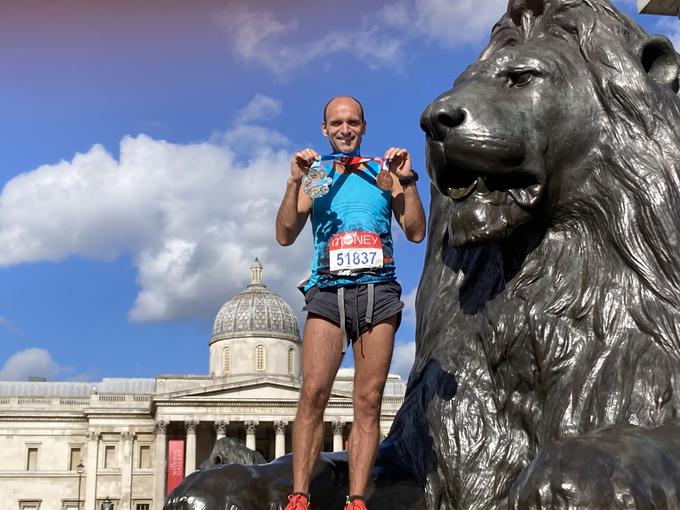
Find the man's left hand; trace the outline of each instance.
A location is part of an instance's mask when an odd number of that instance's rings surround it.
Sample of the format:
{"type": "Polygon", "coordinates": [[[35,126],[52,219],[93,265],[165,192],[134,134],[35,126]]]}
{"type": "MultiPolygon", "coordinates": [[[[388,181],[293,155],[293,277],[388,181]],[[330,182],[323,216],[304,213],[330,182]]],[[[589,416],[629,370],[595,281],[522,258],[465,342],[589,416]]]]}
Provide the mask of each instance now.
{"type": "Polygon", "coordinates": [[[409,153],[406,149],[391,147],[385,153],[384,158],[388,165],[389,171],[396,175],[397,178],[404,179],[412,176],[411,158],[409,153]]]}

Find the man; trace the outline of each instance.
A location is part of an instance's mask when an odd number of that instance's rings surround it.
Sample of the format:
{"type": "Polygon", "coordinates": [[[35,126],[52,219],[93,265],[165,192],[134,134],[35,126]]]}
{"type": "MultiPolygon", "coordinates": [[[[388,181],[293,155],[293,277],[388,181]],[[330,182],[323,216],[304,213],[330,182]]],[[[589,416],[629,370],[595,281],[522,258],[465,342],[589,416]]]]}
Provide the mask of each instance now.
{"type": "Polygon", "coordinates": [[[319,168],[320,155],[309,147],[294,155],[291,162],[291,172],[276,220],[276,239],[282,245],[292,245],[311,214],[315,250],[311,277],[304,287],[307,316],[303,337],[302,364],[302,385],[293,434],[293,489],[286,510],[307,510],[309,506],[309,487],[312,470],[320,451],[323,432],[323,414],[348,341],[352,339],[355,368],[353,397],[354,419],[349,441],[349,495],[345,510],[365,510],[364,494],[377,451],[381,402],[392,354],[395,332],[401,319],[401,288],[395,279],[394,261],[392,257],[391,219],[393,213],[408,240],[419,243],[425,236],[425,216],[415,183],[418,175],[412,170],[410,154],[403,148],[391,148],[385,152],[384,160],[389,163],[389,173],[374,162],[357,163],[361,142],[367,128],[362,105],[353,97],[341,96],[332,99],[325,107],[321,133],[328,138],[336,159],[330,162],[328,172],[333,181],[327,194],[313,200],[304,192],[302,181],[311,168],[319,168]]]}

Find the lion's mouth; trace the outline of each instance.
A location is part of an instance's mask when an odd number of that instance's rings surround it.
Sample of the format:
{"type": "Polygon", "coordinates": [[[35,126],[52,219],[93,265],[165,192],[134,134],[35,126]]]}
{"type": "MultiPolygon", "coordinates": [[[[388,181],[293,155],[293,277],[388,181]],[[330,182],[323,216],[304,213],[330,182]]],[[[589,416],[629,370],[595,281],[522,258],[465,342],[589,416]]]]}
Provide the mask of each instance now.
{"type": "Polygon", "coordinates": [[[455,171],[447,174],[451,177],[446,179],[444,192],[455,202],[463,202],[473,195],[499,205],[506,203],[510,200],[522,208],[527,209],[534,207],[540,199],[542,186],[533,175],[517,173],[498,175],[484,174],[468,171],[455,171]]]}

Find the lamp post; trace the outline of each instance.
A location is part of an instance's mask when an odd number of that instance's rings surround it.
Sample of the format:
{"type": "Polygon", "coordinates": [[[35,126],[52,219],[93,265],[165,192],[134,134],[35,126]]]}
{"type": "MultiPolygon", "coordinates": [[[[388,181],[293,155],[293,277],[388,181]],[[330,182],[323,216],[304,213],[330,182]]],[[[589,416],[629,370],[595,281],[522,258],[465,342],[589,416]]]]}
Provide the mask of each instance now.
{"type": "Polygon", "coordinates": [[[78,493],[77,502],[78,510],[81,510],[81,504],[80,506],[81,498],[81,481],[82,475],[84,471],[84,467],[85,467],[81,461],[76,467],[76,471],[78,475],[78,493]]]}
{"type": "Polygon", "coordinates": [[[101,505],[101,510],[114,510],[114,505],[110,500],[108,496],[107,496],[101,505]]]}

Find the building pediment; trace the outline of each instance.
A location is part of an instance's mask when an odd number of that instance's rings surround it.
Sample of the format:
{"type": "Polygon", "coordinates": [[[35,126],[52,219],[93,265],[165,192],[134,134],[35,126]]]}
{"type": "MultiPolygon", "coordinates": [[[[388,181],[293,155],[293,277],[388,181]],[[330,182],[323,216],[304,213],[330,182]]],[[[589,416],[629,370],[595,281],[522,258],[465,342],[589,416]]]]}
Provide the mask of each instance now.
{"type": "MultiPolygon", "coordinates": [[[[210,383],[205,383],[193,388],[159,394],[155,395],[154,400],[171,400],[177,402],[185,401],[208,400],[220,401],[225,400],[231,401],[236,400],[298,400],[301,383],[297,381],[271,377],[254,377],[252,378],[240,378],[239,380],[217,379],[210,383]]],[[[346,391],[337,390],[331,392],[331,398],[346,398],[351,399],[351,394],[346,391]]]]}

